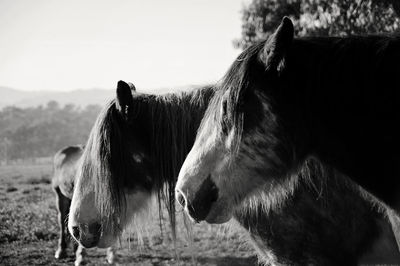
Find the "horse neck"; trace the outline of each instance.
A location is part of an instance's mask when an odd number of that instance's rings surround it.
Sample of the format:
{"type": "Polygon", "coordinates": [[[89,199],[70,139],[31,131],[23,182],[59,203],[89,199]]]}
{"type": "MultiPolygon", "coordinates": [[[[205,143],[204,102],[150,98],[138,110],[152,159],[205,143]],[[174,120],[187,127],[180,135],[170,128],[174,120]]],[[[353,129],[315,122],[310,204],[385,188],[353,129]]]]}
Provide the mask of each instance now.
{"type": "Polygon", "coordinates": [[[302,171],[293,181],[292,187],[293,191],[280,190],[271,192],[269,188],[254,197],[254,202],[245,202],[242,209],[236,213],[235,217],[242,227],[248,231],[251,241],[259,252],[260,259],[266,262],[281,264],[305,264],[312,263],[320,265],[356,264],[382,235],[383,227],[387,232],[391,230],[385,215],[376,208],[372,208],[374,203],[362,196],[359,190],[342,177],[331,172],[314,174],[302,171]],[[302,253],[297,252],[301,246],[302,253]],[[337,254],[342,254],[338,258],[337,254]]]}
{"type": "Polygon", "coordinates": [[[296,146],[303,145],[299,153],[299,158],[312,154],[316,156],[321,160],[335,167],[350,177],[364,188],[378,197],[391,207],[399,211],[400,199],[397,192],[400,187],[399,179],[390,178],[400,172],[398,167],[400,160],[397,152],[400,147],[400,141],[398,137],[400,130],[397,125],[400,118],[400,94],[394,89],[400,72],[399,64],[400,52],[395,48],[399,46],[400,38],[372,37],[354,38],[321,38],[297,41],[286,62],[287,71],[283,80],[285,89],[284,101],[290,101],[283,104],[292,108],[296,112],[285,112],[291,114],[289,125],[299,125],[292,132],[293,139],[305,139],[296,146]],[[375,177],[380,175],[382,179],[378,182],[375,177]],[[370,154],[379,154],[382,156],[370,156],[370,154]],[[374,139],[382,140],[378,142],[370,141],[374,139]]]}

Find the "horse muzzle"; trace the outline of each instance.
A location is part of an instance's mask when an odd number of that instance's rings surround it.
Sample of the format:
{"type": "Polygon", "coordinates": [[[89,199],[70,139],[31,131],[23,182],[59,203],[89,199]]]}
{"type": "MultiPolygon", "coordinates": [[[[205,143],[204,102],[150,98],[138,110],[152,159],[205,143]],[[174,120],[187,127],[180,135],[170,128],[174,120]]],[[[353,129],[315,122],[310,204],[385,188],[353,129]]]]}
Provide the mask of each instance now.
{"type": "Polygon", "coordinates": [[[96,222],[89,225],[86,224],[74,225],[70,227],[70,232],[76,241],[77,241],[83,246],[86,248],[91,248],[97,246],[98,243],[100,238],[101,232],[101,226],[100,224],[96,222]]]}
{"type": "Polygon", "coordinates": [[[191,188],[187,182],[181,186],[182,187],[177,186],[176,191],[176,199],[178,202],[185,210],[188,214],[195,222],[199,222],[205,220],[207,216],[210,211],[213,204],[218,198],[218,189],[216,185],[210,175],[196,188],[191,188]]]}

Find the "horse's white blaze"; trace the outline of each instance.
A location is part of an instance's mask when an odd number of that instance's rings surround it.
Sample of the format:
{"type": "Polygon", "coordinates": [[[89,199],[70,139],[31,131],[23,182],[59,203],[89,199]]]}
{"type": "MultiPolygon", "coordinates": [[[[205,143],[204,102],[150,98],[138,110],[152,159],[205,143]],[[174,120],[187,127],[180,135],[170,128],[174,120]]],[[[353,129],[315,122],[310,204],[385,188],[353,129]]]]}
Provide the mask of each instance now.
{"type": "Polygon", "coordinates": [[[71,233],[72,231],[72,226],[79,224],[87,224],[91,223],[95,221],[99,218],[99,214],[95,206],[95,196],[93,191],[91,188],[91,184],[89,178],[77,178],[75,187],[71,203],[68,226],[71,233]]]}
{"type": "MultiPolygon", "coordinates": [[[[192,201],[196,195],[196,193],[206,179],[210,176],[218,188],[220,185],[220,172],[225,169],[228,162],[228,154],[223,152],[225,149],[225,144],[219,136],[217,129],[212,129],[207,136],[198,136],[198,140],[186,158],[184,163],[181,168],[176,187],[176,189],[182,192],[185,196],[187,201],[192,201]]],[[[218,196],[218,200],[213,204],[208,217],[205,219],[209,222],[222,223],[228,221],[232,216],[230,209],[226,206],[229,202],[226,195],[219,193],[218,196]]]]}

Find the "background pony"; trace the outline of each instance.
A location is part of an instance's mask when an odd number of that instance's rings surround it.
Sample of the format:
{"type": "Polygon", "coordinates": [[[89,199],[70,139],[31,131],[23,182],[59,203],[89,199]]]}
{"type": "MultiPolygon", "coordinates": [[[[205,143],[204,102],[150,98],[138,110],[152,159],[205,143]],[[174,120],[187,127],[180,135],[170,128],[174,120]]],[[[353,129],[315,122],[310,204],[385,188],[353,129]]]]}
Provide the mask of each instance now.
{"type": "MultiPolygon", "coordinates": [[[[395,87],[391,86],[399,75],[400,40],[396,37],[307,38],[293,40],[293,26],[289,18],[284,18],[277,30],[268,40],[252,46],[241,54],[231,67],[221,83],[205,114],[194,144],[180,171],[177,187],[177,199],[195,221],[205,220],[211,223],[224,223],[234,216],[243,221],[238,213],[243,213],[243,205],[251,217],[255,215],[248,200],[252,199],[267,206],[264,214],[269,214],[269,210],[279,208],[298,188],[302,188],[307,180],[299,176],[311,158],[325,167],[330,167],[348,176],[391,207],[396,208],[399,185],[399,158],[397,154],[400,143],[397,124],[399,120],[400,96],[395,87]]],[[[246,228],[257,237],[257,229],[244,222],[246,228]]],[[[379,234],[370,238],[371,242],[379,240],[379,234]]],[[[264,238],[263,244],[270,245],[268,238],[264,238]]],[[[392,222],[397,220],[397,216],[391,216],[392,222]]],[[[337,190],[332,184],[328,189],[337,190]]],[[[257,222],[257,215],[250,220],[257,222]]],[[[313,177],[314,167],[309,170],[313,177]]],[[[356,235],[363,232],[352,231],[356,235]]]]}
{"type": "MultiPolygon", "coordinates": [[[[66,257],[66,250],[69,237],[68,231],[66,226],[68,222],[68,215],[70,208],[78,162],[81,157],[84,147],[80,145],[75,146],[69,146],[62,149],[55,154],[54,159],[54,173],[52,181],[52,187],[55,192],[58,212],[58,221],[60,228],[60,236],[57,249],[55,255],[56,260],[66,257]]],[[[76,256],[75,265],[79,265],[83,262],[84,249],[82,246],[78,246],[75,242],[73,243],[76,256]]],[[[115,256],[113,247],[109,247],[107,250],[107,260],[110,264],[114,262],[115,256]]]]}
{"type": "Polygon", "coordinates": [[[116,100],[111,101],[99,115],[91,132],[80,163],[69,216],[69,229],[74,238],[85,247],[107,247],[113,244],[118,238],[123,228],[142,210],[146,210],[152,194],[156,194],[158,198],[159,208],[162,208],[162,201],[166,203],[174,237],[175,235],[175,213],[174,188],[179,170],[194,141],[196,132],[209,100],[214,92],[214,88],[210,86],[188,92],[155,96],[135,92],[134,85],[119,81],[117,87],[116,100]]]}

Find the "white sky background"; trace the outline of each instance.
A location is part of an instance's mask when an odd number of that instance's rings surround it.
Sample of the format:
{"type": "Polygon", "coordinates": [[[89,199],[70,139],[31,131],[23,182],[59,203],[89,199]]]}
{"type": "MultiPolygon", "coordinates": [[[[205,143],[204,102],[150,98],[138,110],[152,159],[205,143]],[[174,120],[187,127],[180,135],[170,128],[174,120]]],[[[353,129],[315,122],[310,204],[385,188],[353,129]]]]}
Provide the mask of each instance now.
{"type": "Polygon", "coordinates": [[[121,79],[132,82],[140,89],[172,88],[178,86],[194,84],[203,84],[216,81],[221,78],[240,51],[232,47],[232,40],[241,36],[241,15],[240,11],[245,0],[84,0],[0,0],[0,85],[25,90],[69,90],[83,88],[115,88],[117,81],[121,79]]]}

